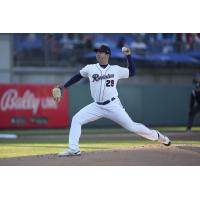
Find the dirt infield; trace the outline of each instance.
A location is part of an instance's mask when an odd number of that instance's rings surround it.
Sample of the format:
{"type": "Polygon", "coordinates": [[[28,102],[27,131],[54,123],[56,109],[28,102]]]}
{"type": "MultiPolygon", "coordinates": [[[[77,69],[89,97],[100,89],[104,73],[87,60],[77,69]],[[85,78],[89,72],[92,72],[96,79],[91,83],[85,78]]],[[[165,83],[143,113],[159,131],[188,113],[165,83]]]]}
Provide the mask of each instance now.
{"type": "Polygon", "coordinates": [[[82,156],[72,157],[65,157],[61,158],[54,154],[52,155],[42,155],[25,157],[5,159],[0,159],[0,165],[9,166],[200,166],[200,145],[173,145],[170,147],[166,147],[159,145],[147,145],[140,147],[121,150],[104,151],[88,152],[82,152],[82,156]]]}
{"type": "MultiPolygon", "coordinates": [[[[126,149],[120,149],[100,151],[88,152],[82,152],[82,156],[72,157],[67,157],[59,158],[56,154],[44,155],[31,156],[14,158],[0,159],[0,165],[3,166],[200,166],[200,144],[186,144],[173,144],[169,147],[162,145],[157,144],[145,145],[137,147],[133,147],[126,149]]],[[[180,140],[185,141],[190,140],[200,140],[200,133],[187,134],[177,133],[169,133],[168,135],[172,140],[180,140]]],[[[85,138],[105,138],[110,139],[115,138],[127,138],[138,137],[135,135],[128,134],[117,134],[107,135],[103,134],[95,135],[88,135],[82,136],[85,138]]]]}

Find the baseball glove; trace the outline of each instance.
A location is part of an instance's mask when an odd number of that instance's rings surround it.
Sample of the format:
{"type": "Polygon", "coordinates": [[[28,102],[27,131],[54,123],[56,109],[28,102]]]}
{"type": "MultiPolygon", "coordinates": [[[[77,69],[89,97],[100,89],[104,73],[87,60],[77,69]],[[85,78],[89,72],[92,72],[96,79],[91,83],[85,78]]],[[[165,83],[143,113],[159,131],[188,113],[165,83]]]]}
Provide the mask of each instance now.
{"type": "Polygon", "coordinates": [[[63,87],[61,86],[57,86],[52,89],[52,93],[53,99],[57,102],[59,102],[61,99],[63,95],[63,87]]]}

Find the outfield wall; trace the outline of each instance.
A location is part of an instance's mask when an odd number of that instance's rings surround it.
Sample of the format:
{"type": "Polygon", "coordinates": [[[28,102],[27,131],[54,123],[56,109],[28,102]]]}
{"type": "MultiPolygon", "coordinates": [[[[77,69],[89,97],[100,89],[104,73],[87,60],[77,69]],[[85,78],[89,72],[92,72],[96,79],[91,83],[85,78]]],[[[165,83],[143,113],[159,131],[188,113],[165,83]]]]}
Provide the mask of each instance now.
{"type": "MultiPolygon", "coordinates": [[[[92,100],[88,83],[82,82],[82,84],[77,84],[70,87],[65,93],[69,97],[62,100],[59,104],[55,104],[51,96],[51,90],[55,84],[48,85],[46,84],[43,85],[33,84],[6,84],[0,86],[0,100],[2,112],[0,112],[0,128],[13,128],[17,127],[21,128],[40,127],[42,128],[53,127],[61,128],[66,127],[66,123],[70,125],[73,115],[85,106],[92,102],[92,100]],[[46,102],[43,109],[43,104],[36,104],[41,98],[41,103],[44,102],[44,98],[48,100],[48,105],[49,111],[48,111],[46,102]],[[15,90],[15,95],[8,95],[8,91],[12,91],[15,90]],[[33,114],[33,105],[38,105],[36,110],[33,114]],[[60,104],[67,102],[67,106],[63,107],[60,104]],[[62,125],[55,125],[55,123],[62,121],[62,125]],[[63,116],[63,111],[67,113],[67,118],[63,116]],[[55,111],[54,108],[58,109],[57,116],[55,111]],[[53,119],[51,116],[48,112],[52,112],[53,119]],[[52,107],[53,103],[57,106],[52,107]]],[[[150,84],[148,85],[128,84],[122,81],[118,86],[119,96],[123,105],[130,116],[134,121],[143,123],[149,126],[185,126],[187,122],[189,107],[190,94],[193,86],[191,85],[182,85],[150,84]]],[[[86,127],[118,127],[118,125],[107,119],[102,119],[89,123],[86,127]]],[[[199,125],[200,119],[199,116],[195,121],[195,125],[199,125]]]]}
{"type": "MultiPolygon", "coordinates": [[[[147,125],[157,126],[178,125],[182,125],[184,126],[187,122],[187,115],[189,107],[189,101],[192,85],[185,86],[179,85],[135,85],[119,84],[118,90],[120,99],[126,110],[134,121],[143,123],[147,125]]],[[[75,113],[79,111],[82,107],[92,102],[92,100],[88,84],[82,84],[80,85],[75,85],[70,88],[69,89],[70,120],[75,113]]],[[[87,126],[90,127],[103,127],[118,126],[109,120],[101,119],[97,121],[89,123],[87,126]]],[[[197,123],[200,122],[200,118],[195,119],[195,124],[199,124],[197,123]]]]}

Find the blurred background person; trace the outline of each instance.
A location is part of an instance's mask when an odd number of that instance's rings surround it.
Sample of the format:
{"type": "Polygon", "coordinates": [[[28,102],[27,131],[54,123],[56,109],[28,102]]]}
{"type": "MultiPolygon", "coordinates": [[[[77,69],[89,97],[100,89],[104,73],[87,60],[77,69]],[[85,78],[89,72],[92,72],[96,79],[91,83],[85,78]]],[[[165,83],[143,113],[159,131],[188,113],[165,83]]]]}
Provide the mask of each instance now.
{"type": "Polygon", "coordinates": [[[141,55],[145,55],[147,50],[147,46],[144,39],[142,34],[136,34],[134,40],[131,44],[130,46],[134,53],[135,52],[137,54],[141,55]]]}
{"type": "Polygon", "coordinates": [[[194,78],[193,81],[193,82],[195,86],[194,90],[193,88],[190,96],[190,105],[189,110],[188,117],[187,132],[190,133],[192,129],[193,122],[195,117],[200,111],[200,73],[197,73],[194,78]]]}

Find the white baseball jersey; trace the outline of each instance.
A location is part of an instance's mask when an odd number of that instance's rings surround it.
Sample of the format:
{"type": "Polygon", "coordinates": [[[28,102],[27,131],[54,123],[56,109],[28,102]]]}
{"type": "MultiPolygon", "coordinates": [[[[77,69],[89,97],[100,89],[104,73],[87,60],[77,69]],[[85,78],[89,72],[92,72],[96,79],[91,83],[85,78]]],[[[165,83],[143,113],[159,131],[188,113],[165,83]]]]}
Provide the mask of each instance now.
{"type": "Polygon", "coordinates": [[[117,97],[118,95],[117,89],[116,86],[119,79],[124,79],[129,77],[129,69],[127,68],[121,67],[117,65],[109,65],[105,68],[103,68],[97,63],[98,64],[93,64],[87,65],[83,68],[80,70],[80,74],[84,77],[89,78],[91,95],[95,102],[103,102],[109,100],[113,97],[117,97]]]}

